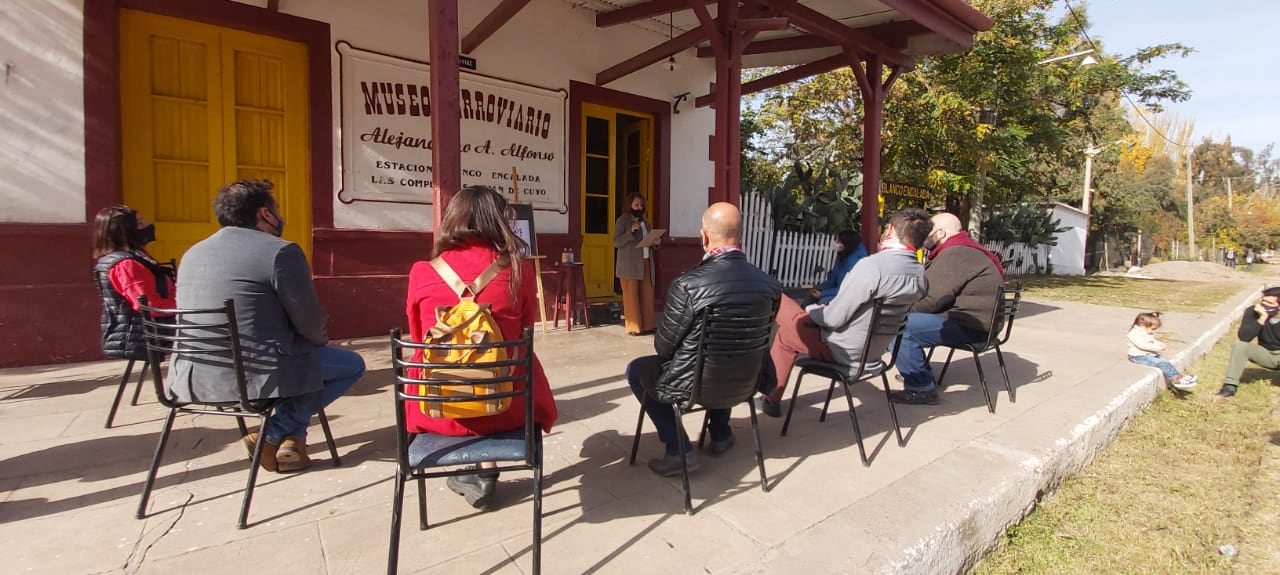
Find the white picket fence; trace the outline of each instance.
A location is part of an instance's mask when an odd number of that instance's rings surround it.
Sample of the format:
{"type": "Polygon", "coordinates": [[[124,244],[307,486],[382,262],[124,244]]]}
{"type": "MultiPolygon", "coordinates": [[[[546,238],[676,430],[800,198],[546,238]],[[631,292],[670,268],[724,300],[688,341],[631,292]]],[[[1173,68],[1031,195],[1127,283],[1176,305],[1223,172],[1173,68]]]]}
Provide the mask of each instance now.
{"type": "Polygon", "coordinates": [[[998,255],[1005,264],[1006,275],[1029,275],[1045,273],[1048,262],[1050,246],[1042,245],[1033,247],[1023,243],[1004,244],[996,242],[988,242],[983,245],[998,255]]]}
{"type": "Polygon", "coordinates": [[[833,248],[834,238],[829,234],[774,230],[771,207],[766,197],[752,193],[742,195],[743,229],[743,249],[752,263],[777,278],[784,287],[798,287],[808,284],[818,285],[824,282],[835,261],[836,254],[833,248]]]}

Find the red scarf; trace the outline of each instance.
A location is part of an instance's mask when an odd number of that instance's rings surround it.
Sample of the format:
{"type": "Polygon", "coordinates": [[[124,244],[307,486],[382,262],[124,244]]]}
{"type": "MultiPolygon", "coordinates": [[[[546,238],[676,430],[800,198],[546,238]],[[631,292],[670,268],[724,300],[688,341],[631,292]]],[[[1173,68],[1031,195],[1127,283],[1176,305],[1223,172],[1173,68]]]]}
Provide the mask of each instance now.
{"type": "Polygon", "coordinates": [[[929,259],[931,260],[937,257],[939,253],[948,248],[955,246],[965,246],[979,250],[989,258],[995,265],[1002,277],[1005,275],[1005,270],[999,257],[968,236],[967,232],[962,231],[934,247],[929,254],[929,259]]]}

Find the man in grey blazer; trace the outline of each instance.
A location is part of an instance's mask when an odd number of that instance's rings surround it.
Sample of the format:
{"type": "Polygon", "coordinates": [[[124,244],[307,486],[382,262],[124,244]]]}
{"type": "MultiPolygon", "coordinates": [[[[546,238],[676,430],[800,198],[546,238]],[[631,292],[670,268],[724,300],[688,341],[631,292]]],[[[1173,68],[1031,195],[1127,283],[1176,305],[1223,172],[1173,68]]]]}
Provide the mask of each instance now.
{"type": "MultiPolygon", "coordinates": [[[[298,471],[311,466],[306,447],[306,430],[313,415],[349,390],[366,370],[360,354],[327,346],[327,316],[319,302],[305,255],[298,245],[280,238],[285,224],[272,193],[270,181],[238,181],[221,188],[213,205],[221,229],[186,251],[179,269],[177,306],[182,309],[219,308],[228,297],[235,302],[248,394],[251,399],[281,398],[262,432],[266,434],[261,464],[268,471],[298,471]]],[[[177,358],[173,361],[166,384],[170,395],[183,402],[221,402],[238,400],[233,368],[224,358],[177,358]]],[[[244,438],[251,453],[257,433],[244,438]]],[[[202,322],[217,322],[217,317],[191,319],[202,322]]]]}

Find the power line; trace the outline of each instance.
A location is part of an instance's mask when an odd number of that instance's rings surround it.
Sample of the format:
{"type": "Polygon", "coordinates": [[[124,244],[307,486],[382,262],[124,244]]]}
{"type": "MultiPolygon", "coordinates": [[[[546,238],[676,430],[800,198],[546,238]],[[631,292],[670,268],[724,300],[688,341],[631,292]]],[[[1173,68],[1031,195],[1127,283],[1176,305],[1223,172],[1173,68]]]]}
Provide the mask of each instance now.
{"type": "MultiPolygon", "coordinates": [[[[1120,92],[1122,96],[1131,106],[1135,112],[1154,133],[1173,146],[1181,148],[1194,148],[1193,144],[1182,144],[1171,139],[1158,128],[1155,125],[1143,112],[1142,108],[1135,103],[1128,93],[1122,90],[1120,92]]],[[[1092,48],[1100,55],[1104,53],[1089,36],[1085,25],[1071,4],[1070,0],[1064,0],[1065,5],[1080,29],[1081,34],[1092,48]]]]}

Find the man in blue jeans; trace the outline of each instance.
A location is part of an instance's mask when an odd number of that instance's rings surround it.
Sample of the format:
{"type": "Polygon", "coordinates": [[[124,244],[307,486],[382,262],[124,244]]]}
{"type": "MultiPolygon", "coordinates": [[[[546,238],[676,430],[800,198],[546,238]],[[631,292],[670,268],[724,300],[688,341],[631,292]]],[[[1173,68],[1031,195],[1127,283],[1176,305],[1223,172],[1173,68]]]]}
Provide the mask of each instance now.
{"type": "MultiPolygon", "coordinates": [[[[184,309],[222,308],[224,299],[234,300],[249,399],[278,399],[275,409],[261,432],[265,434],[261,465],[269,471],[299,471],[311,466],[306,447],[307,428],[313,415],[348,391],[362,376],[366,367],[359,353],[327,346],[327,316],[319,302],[306,259],[299,245],[281,238],[285,224],[267,181],[238,181],[224,187],[215,198],[214,211],[223,228],[186,251],[177,278],[177,306],[184,309]]],[[[224,358],[211,353],[208,357],[175,357],[166,383],[169,394],[180,402],[211,403],[239,400],[233,366],[224,358]]],[[[217,314],[207,318],[189,317],[192,322],[220,323],[217,314]]],[[[245,446],[252,452],[257,436],[255,432],[244,439],[245,446]]]]}
{"type": "Polygon", "coordinates": [[[933,229],[923,245],[930,256],[924,271],[929,284],[927,294],[912,307],[907,319],[897,362],[897,367],[904,380],[904,391],[894,393],[891,397],[897,403],[937,405],[940,400],[930,365],[926,358],[927,349],[937,345],[955,345],[984,341],[989,334],[998,291],[1003,283],[1004,270],[998,257],[970,238],[955,215],[943,212],[932,216],[933,229]]]}

